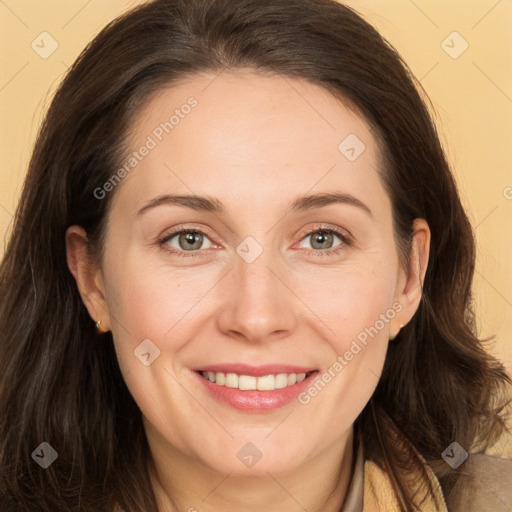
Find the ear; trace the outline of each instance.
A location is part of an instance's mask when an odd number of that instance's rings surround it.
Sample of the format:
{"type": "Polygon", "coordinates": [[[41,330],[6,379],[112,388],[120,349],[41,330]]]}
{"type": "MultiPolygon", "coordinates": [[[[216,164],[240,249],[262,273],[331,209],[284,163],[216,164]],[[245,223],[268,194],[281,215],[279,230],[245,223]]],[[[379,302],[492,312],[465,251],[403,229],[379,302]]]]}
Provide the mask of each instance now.
{"type": "Polygon", "coordinates": [[[105,292],[102,272],[98,264],[91,257],[87,234],[84,229],[79,226],[70,226],[66,232],[66,243],[67,263],[70,271],[75,279],[81,298],[89,313],[94,323],[101,321],[101,331],[104,332],[110,330],[110,317],[108,307],[105,298],[105,292]]]}
{"type": "Polygon", "coordinates": [[[425,219],[415,219],[413,223],[413,229],[411,246],[409,258],[409,265],[407,269],[403,269],[398,280],[395,300],[403,307],[390,323],[390,338],[392,339],[397,335],[401,328],[411,320],[418,308],[422,297],[424,280],[429,258],[431,234],[428,224],[425,219]]]}

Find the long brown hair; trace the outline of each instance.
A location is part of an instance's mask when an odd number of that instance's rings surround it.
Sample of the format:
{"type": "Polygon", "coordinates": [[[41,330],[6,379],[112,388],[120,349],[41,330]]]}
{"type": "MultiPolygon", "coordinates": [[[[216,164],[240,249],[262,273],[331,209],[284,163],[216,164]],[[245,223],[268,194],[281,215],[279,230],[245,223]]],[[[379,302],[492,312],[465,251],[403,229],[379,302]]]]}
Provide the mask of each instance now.
{"type": "Polygon", "coordinates": [[[391,199],[397,247],[406,262],[414,218],[426,218],[433,236],[421,304],[413,319],[390,345],[382,375],[373,397],[356,421],[367,457],[389,471],[404,510],[419,510],[422,497],[406,481],[400,471],[404,463],[391,435],[394,423],[435,470],[448,496],[461,470],[452,470],[441,458],[442,451],[455,440],[467,450],[484,451],[504,430],[503,410],[505,385],[512,383],[499,362],[489,355],[476,335],[471,306],[471,289],[475,258],[474,238],[429,111],[408,68],[388,42],[351,9],[331,0],[156,0],[140,6],[109,24],[86,48],[69,71],[53,99],[37,139],[9,242],[0,269],[0,503],[2,510],[85,510],[158,511],[148,474],[150,456],[139,410],[124,382],[117,363],[110,333],[98,336],[66,265],[65,230],[76,223],[86,229],[93,254],[101,254],[106,215],[114,192],[99,201],[93,192],[111,177],[125,151],[126,127],[154,92],[197,72],[242,68],[306,79],[322,86],[358,110],[378,135],[386,165],[381,177],[391,199]],[[43,472],[30,455],[45,440],[58,452],[58,459],[43,472]]]}

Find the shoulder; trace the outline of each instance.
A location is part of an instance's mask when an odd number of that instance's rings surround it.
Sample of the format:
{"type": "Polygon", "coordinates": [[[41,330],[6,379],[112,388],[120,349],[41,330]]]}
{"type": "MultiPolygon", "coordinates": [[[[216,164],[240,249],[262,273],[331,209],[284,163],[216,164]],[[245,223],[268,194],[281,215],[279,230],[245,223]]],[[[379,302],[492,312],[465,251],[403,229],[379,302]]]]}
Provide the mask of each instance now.
{"type": "Polygon", "coordinates": [[[455,512],[509,512],[512,508],[512,460],[484,454],[474,454],[469,456],[464,465],[464,473],[460,478],[447,500],[448,510],[455,512]]]}

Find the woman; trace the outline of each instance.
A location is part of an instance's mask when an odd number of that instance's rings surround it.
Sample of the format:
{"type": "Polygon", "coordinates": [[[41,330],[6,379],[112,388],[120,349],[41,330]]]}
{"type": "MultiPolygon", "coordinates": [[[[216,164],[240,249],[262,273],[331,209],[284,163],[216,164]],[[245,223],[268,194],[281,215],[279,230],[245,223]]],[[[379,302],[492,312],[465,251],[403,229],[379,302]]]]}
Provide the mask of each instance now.
{"type": "Polygon", "coordinates": [[[1,510],[290,511],[488,510],[510,505],[505,483],[510,461],[480,455],[505,431],[504,416],[509,380],[501,364],[485,352],[472,324],[471,287],[475,259],[473,234],[431,119],[406,66],[379,34],[352,10],[330,0],[156,0],[131,11],[106,27],[80,56],[56,93],[37,141],[12,234],[1,268],[1,510]]]}

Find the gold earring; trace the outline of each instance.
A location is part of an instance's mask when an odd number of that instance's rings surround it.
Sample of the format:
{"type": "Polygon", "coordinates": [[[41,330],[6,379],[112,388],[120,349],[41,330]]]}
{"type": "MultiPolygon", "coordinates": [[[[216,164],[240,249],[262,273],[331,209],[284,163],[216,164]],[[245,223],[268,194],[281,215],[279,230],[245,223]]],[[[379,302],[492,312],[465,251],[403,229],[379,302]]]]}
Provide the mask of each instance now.
{"type": "Polygon", "coordinates": [[[102,332],[101,329],[101,320],[98,320],[95,325],[96,329],[96,330],[98,334],[102,332]]]}

